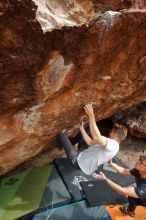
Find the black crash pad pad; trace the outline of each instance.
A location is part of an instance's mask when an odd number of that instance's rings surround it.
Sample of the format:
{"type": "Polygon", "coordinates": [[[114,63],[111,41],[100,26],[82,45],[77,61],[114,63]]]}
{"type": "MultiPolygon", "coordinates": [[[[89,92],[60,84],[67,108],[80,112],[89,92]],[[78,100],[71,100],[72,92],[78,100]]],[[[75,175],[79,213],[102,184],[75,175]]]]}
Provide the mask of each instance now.
{"type": "Polygon", "coordinates": [[[55,165],[63,180],[65,185],[69,192],[72,198],[72,201],[77,201],[81,200],[85,198],[85,196],[80,185],[80,182],[91,180],[93,180],[93,178],[87,175],[79,169],[74,168],[74,167],[70,161],[66,158],[58,158],[54,160],[55,165]]]}
{"type": "Polygon", "coordinates": [[[86,196],[88,203],[89,201],[90,206],[106,205],[115,204],[123,204],[127,202],[127,198],[126,197],[121,195],[112,189],[105,181],[98,180],[96,181],[89,181],[85,183],[86,182],[82,182],[81,185],[86,196]]]}

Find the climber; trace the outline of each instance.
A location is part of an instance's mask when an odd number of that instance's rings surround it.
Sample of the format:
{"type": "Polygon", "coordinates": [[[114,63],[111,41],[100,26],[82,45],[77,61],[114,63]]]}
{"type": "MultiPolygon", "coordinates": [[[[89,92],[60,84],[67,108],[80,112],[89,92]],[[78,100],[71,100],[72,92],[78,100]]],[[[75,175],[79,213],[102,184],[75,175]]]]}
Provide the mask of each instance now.
{"type": "Polygon", "coordinates": [[[119,150],[119,143],[126,138],[127,133],[127,129],[123,126],[118,124],[115,124],[112,129],[109,133],[109,137],[102,136],[100,132],[96,123],[93,109],[92,104],[93,103],[88,103],[90,104],[85,105],[84,109],[89,119],[89,125],[90,129],[91,137],[89,136],[85,130],[83,120],[79,126],[80,131],[85,142],[84,145],[82,140],[82,143],[77,152],[76,150],[75,150],[68,137],[65,133],[63,133],[59,134],[58,140],[65,151],[69,160],[71,161],[76,168],[80,168],[85,174],[89,175],[93,174],[98,167],[103,164],[107,162],[115,156],[119,150]]]}

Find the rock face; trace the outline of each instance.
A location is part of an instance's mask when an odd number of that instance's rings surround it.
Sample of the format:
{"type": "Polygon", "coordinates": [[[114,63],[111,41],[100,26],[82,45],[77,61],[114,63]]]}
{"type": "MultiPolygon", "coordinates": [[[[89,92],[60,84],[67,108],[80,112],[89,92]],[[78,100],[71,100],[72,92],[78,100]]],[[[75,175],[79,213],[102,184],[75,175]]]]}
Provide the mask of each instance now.
{"type": "Polygon", "coordinates": [[[80,117],[84,115],[83,106],[89,102],[93,101],[97,120],[105,118],[123,110],[146,100],[146,8],[145,1],[132,1],[128,0],[118,1],[110,1],[84,0],[71,0],[67,1],[63,0],[15,0],[2,0],[0,4],[0,88],[0,174],[4,174],[18,165],[51,146],[51,142],[59,132],[65,129],[70,135],[77,131],[77,127],[80,117]]]}

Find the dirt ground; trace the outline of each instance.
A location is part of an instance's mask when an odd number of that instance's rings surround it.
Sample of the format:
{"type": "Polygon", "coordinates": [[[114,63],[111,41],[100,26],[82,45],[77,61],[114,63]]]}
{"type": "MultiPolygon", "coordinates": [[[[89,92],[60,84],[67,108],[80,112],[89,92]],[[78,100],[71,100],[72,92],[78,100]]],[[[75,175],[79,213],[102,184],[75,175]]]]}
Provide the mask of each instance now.
{"type": "MultiPolygon", "coordinates": [[[[120,159],[131,168],[132,168],[139,157],[141,154],[142,156],[142,152],[145,148],[146,151],[146,140],[142,139],[135,138],[131,137],[128,137],[120,146],[120,150],[117,155],[118,158],[120,159]]],[[[63,149],[52,148],[54,149],[51,152],[50,149],[47,151],[24,163],[19,166],[14,170],[8,174],[6,175],[10,175],[17,172],[26,170],[27,169],[32,169],[36,167],[45,165],[53,162],[53,158],[56,158],[65,157],[65,154],[63,149]]]]}

